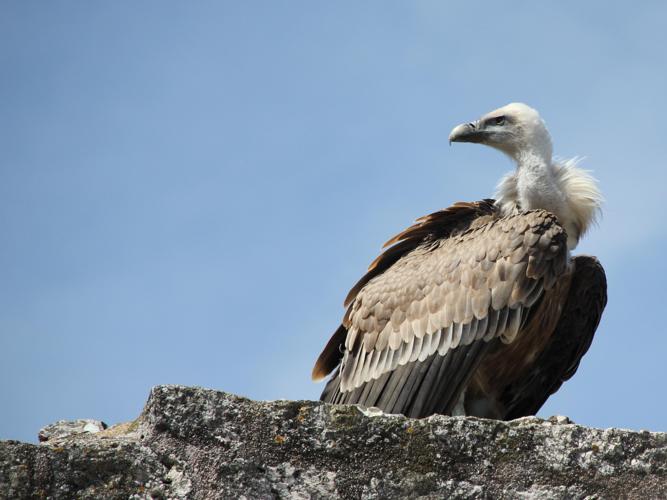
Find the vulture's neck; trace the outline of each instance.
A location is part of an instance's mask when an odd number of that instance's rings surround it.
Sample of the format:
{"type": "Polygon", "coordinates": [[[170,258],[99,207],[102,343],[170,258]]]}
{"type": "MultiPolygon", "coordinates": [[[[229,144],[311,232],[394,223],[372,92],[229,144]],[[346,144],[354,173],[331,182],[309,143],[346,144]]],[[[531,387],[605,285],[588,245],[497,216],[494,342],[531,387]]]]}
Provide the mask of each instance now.
{"type": "Polygon", "coordinates": [[[496,199],[502,213],[507,214],[521,210],[544,209],[556,215],[567,233],[569,250],[575,248],[580,238],[595,221],[600,208],[602,199],[595,180],[585,171],[576,166],[576,159],[558,163],[552,160],[550,152],[529,149],[514,155],[517,167],[515,171],[505,176],[499,184],[496,199]]]}

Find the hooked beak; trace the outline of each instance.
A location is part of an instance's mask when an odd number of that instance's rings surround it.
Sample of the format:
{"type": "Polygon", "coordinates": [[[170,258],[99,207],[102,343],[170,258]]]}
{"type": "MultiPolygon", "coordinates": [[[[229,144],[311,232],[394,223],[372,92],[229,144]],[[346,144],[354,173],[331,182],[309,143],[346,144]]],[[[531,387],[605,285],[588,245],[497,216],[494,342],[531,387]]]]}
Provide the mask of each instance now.
{"type": "Polygon", "coordinates": [[[482,129],[479,121],[457,125],[451,132],[449,136],[449,143],[456,142],[483,143],[486,135],[486,131],[482,129]]]}

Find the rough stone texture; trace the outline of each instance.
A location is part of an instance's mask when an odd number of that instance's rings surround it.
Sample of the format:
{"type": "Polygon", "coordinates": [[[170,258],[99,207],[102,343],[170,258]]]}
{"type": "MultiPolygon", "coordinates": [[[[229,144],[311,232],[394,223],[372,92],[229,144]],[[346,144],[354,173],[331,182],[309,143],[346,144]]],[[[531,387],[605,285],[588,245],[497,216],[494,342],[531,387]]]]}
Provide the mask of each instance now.
{"type": "Polygon", "coordinates": [[[77,419],[79,420],[68,421],[64,420],[58,421],[41,429],[38,434],[38,438],[41,443],[49,440],[53,440],[74,434],[82,433],[86,432],[93,433],[99,432],[106,429],[108,426],[103,422],[91,419],[77,419]]]}
{"type": "Polygon", "coordinates": [[[9,441],[0,442],[0,498],[368,498],[528,498],[551,499],[594,498],[667,498],[667,433],[634,432],[616,429],[599,430],[578,426],[561,417],[548,420],[528,418],[507,422],[471,418],[438,416],[417,420],[308,401],[256,402],[221,392],[180,386],[160,386],[153,389],[142,415],[135,421],[95,432],[84,431],[85,425],[71,425],[71,433],[52,433],[41,446],[9,441]]]}

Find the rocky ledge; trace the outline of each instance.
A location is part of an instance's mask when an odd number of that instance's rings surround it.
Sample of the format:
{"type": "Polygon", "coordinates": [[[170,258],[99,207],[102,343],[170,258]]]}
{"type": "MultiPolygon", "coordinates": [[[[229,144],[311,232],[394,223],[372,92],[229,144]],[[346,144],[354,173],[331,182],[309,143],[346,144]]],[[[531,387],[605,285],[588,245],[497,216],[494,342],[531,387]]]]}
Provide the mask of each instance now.
{"type": "Polygon", "coordinates": [[[531,417],[508,422],[472,418],[435,416],[419,420],[309,401],[257,402],[222,392],[181,386],[158,386],[152,390],[146,407],[137,420],[107,428],[103,423],[87,420],[57,423],[40,431],[40,446],[12,441],[0,441],[0,498],[384,498],[538,498],[542,499],[603,498],[667,498],[667,433],[635,432],[616,429],[599,430],[576,425],[562,416],[546,420],[531,417]]]}

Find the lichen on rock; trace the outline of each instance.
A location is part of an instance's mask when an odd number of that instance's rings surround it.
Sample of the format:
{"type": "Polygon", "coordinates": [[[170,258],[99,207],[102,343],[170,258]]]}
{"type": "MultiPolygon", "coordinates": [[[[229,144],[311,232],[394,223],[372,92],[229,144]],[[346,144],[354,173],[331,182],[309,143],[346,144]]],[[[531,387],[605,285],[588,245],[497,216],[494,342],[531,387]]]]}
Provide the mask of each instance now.
{"type": "Polygon", "coordinates": [[[337,498],[563,498],[667,498],[667,434],[610,429],[602,430],[579,426],[562,417],[547,420],[531,417],[505,422],[467,417],[435,416],[419,420],[365,410],[352,406],[336,406],[310,401],[257,402],[222,392],[182,386],[160,386],[153,388],[145,408],[136,421],[107,428],[89,421],[51,426],[41,433],[46,438],[40,446],[12,441],[0,442],[0,498],[337,498]]]}

